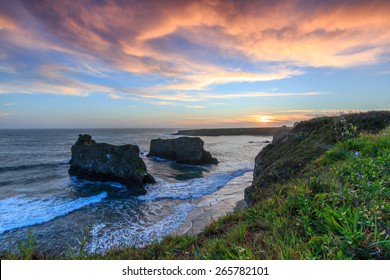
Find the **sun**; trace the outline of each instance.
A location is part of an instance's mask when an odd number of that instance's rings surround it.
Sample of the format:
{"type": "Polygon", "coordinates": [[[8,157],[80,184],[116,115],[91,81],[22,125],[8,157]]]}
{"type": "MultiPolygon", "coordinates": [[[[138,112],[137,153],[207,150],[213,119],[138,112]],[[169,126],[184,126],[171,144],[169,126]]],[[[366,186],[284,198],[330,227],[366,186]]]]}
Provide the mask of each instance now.
{"type": "Polygon", "coordinates": [[[272,121],[270,116],[262,116],[258,118],[258,121],[262,123],[267,123],[272,121]]]}

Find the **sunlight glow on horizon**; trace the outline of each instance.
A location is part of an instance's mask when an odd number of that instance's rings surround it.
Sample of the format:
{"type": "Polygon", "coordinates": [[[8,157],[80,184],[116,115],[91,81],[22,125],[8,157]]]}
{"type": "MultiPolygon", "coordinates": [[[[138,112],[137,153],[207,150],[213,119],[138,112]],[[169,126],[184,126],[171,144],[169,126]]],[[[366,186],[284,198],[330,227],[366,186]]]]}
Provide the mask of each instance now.
{"type": "Polygon", "coordinates": [[[272,121],[270,116],[262,116],[258,119],[259,121],[259,122],[263,123],[267,123],[272,121]]]}

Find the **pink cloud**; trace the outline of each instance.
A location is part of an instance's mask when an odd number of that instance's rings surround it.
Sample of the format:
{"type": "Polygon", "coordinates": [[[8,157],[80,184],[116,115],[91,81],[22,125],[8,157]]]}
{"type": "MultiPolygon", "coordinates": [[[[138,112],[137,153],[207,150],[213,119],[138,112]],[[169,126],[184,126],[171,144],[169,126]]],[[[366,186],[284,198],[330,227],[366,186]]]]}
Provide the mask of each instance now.
{"type": "Polygon", "coordinates": [[[233,55],[237,52],[259,61],[283,61],[300,65],[320,67],[324,66],[345,67],[353,65],[376,62],[379,55],[385,51],[385,44],[389,44],[389,25],[388,16],[390,5],[384,1],[341,1],[340,3],[326,4],[319,2],[310,5],[308,1],[278,1],[274,2],[258,1],[249,2],[225,1],[152,1],[127,4],[113,2],[98,5],[92,2],[58,1],[43,5],[29,4],[27,0],[26,8],[51,32],[62,38],[70,48],[79,49],[98,55],[112,62],[122,69],[132,72],[157,72],[161,74],[183,70],[175,61],[187,60],[191,63],[191,53],[181,54],[177,57],[172,53],[159,52],[158,47],[150,45],[151,39],[177,34],[198,45],[222,50],[227,54],[233,55]],[[348,53],[348,49],[362,47],[360,51],[348,53]],[[307,3],[309,8],[304,8],[307,3]]]}
{"type": "MultiPolygon", "coordinates": [[[[203,99],[186,94],[192,90],[207,91],[210,86],[235,82],[257,82],[283,79],[304,73],[299,68],[303,66],[322,67],[348,67],[379,62],[382,55],[388,54],[388,46],[390,42],[390,2],[386,1],[257,1],[136,1],[132,2],[120,1],[57,1],[39,2],[25,1],[4,1],[0,8],[0,36],[6,42],[18,47],[36,50],[49,50],[65,53],[85,61],[98,60],[115,70],[139,74],[151,74],[170,79],[169,83],[162,83],[154,88],[152,94],[143,92],[145,98],[155,98],[167,101],[182,98],[187,101],[203,99]],[[280,63],[280,68],[261,67],[255,70],[239,69],[224,65],[212,56],[228,59],[243,59],[253,65],[280,63]],[[181,92],[171,97],[158,92],[173,90],[181,92]],[[184,41],[189,47],[183,47],[184,41]],[[206,59],[204,53],[210,54],[206,59]]],[[[50,77],[50,70],[43,74],[50,77]]],[[[0,58],[3,51],[0,46],[0,58]]],[[[105,73],[97,71],[96,75],[105,73]]]]}
{"type": "MultiPolygon", "coordinates": [[[[366,38],[373,38],[371,45],[388,42],[388,15],[390,4],[385,1],[342,1],[329,4],[315,1],[317,5],[312,4],[313,1],[243,1],[138,1],[131,3],[118,3],[114,1],[102,4],[92,1],[60,1],[41,3],[22,1],[29,12],[53,33],[75,45],[111,58],[119,54],[106,51],[121,50],[120,43],[129,45],[127,55],[141,56],[148,55],[147,43],[150,39],[162,37],[175,33],[185,36],[186,30],[189,30],[193,40],[204,45],[219,45],[237,50],[261,60],[288,60],[307,61],[300,57],[306,50],[333,55],[352,46],[367,44],[366,38]],[[220,27],[212,34],[223,41],[206,40],[207,27],[220,27]],[[337,49],[331,52],[323,48],[331,44],[337,49]],[[230,41],[226,38],[226,34],[232,36],[230,41]],[[310,8],[305,9],[306,3],[310,8]],[[130,46],[134,46],[132,52],[130,46]],[[294,57],[289,59],[290,54],[294,57]]],[[[4,26],[4,19],[0,22],[0,26],[4,26]]],[[[6,24],[12,27],[12,22],[6,24]]]]}

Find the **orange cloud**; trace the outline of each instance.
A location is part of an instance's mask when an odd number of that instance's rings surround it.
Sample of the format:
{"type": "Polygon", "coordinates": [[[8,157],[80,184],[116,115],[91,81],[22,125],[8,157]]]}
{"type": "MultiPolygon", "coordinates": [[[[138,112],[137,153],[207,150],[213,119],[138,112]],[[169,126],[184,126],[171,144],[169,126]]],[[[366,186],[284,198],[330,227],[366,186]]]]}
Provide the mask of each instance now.
{"type": "MultiPolygon", "coordinates": [[[[66,53],[81,61],[99,60],[107,68],[100,71],[87,65],[81,69],[90,75],[105,75],[107,69],[164,77],[169,80],[146,90],[139,90],[132,94],[129,90],[103,89],[114,98],[131,98],[156,99],[160,102],[183,101],[191,102],[212,99],[227,99],[260,96],[292,96],[288,94],[248,93],[221,96],[205,92],[213,85],[241,82],[249,83],[284,79],[305,73],[299,68],[303,66],[324,67],[346,67],[379,62],[382,55],[387,54],[390,41],[390,1],[367,1],[269,1],[205,1],[137,1],[130,3],[115,1],[105,2],[51,1],[47,2],[21,1],[22,5],[4,5],[0,12],[0,31],[7,33],[2,38],[13,45],[34,50],[43,49],[66,53]],[[224,65],[218,58],[228,59],[244,59],[251,67],[239,69],[224,65]],[[279,68],[262,65],[280,64],[279,68]],[[203,91],[198,95],[186,91],[203,91]],[[177,91],[169,95],[163,91],[177,91]]],[[[54,74],[49,71],[40,72],[46,77],[64,75],[64,68],[54,74]]],[[[61,88],[60,92],[77,95],[77,90],[61,88]]],[[[88,88],[84,83],[80,88],[88,88]]]]}
{"type": "MultiPolygon", "coordinates": [[[[313,117],[338,115],[342,113],[365,112],[362,110],[352,110],[348,109],[342,110],[335,110],[288,110],[277,112],[267,112],[258,114],[238,116],[230,115],[227,114],[219,116],[201,117],[188,117],[177,120],[176,125],[186,127],[190,126],[197,127],[268,127],[281,126],[283,125],[292,126],[297,122],[307,120],[313,118],[313,117]]],[[[388,108],[383,110],[389,110],[388,108]]]]}
{"type": "MultiPolygon", "coordinates": [[[[268,61],[292,63],[302,66],[311,66],[320,67],[324,66],[343,67],[377,62],[380,55],[386,52],[386,46],[390,40],[390,24],[388,20],[390,4],[385,1],[379,1],[324,4],[318,3],[314,6],[305,9],[305,1],[252,2],[222,1],[192,1],[170,2],[152,1],[148,3],[138,2],[128,5],[118,5],[115,1],[101,5],[84,5],[66,1],[60,1],[38,8],[33,5],[27,6],[33,14],[43,15],[41,20],[50,27],[59,36],[76,46],[109,60],[125,71],[140,73],[150,73],[169,74],[185,71],[180,64],[184,61],[190,64],[199,64],[191,58],[191,52],[176,54],[170,50],[160,51],[158,47],[150,44],[153,39],[166,37],[173,34],[183,38],[201,47],[214,48],[216,52],[221,51],[228,57],[240,53],[257,61],[268,61]],[[60,23],[55,24],[48,13],[54,13],[60,23]]],[[[8,22],[5,26],[14,26],[8,22]]]]}
{"type": "MultiPolygon", "coordinates": [[[[258,5],[252,3],[252,11],[247,10],[243,14],[241,10],[235,13],[231,11],[237,17],[223,25],[223,31],[235,39],[228,44],[228,48],[239,51],[252,58],[261,61],[273,61],[294,63],[298,65],[320,67],[324,66],[343,67],[378,62],[380,54],[387,54],[387,46],[390,41],[390,23],[388,16],[390,9],[390,3],[383,1],[373,1],[369,2],[357,1],[346,3],[340,2],[322,6],[318,1],[316,7],[305,9],[304,3],[311,5],[303,1],[281,1],[267,5],[262,4],[258,5]]],[[[251,8],[251,4],[247,4],[246,9],[251,8]]]]}

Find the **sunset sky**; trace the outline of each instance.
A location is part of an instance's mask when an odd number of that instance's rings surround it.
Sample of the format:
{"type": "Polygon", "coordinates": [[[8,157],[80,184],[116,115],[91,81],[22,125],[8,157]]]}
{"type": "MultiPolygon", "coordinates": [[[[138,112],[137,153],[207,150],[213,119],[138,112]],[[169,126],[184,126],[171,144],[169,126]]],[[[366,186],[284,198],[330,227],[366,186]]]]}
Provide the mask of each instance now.
{"type": "Polygon", "coordinates": [[[258,1],[209,0],[199,1],[136,1],[114,0],[76,1],[0,0],[0,128],[133,128],[170,127],[175,128],[198,127],[246,127],[290,125],[294,122],[323,114],[335,114],[341,112],[390,109],[390,0],[322,1],[318,0],[258,1]]]}

